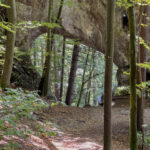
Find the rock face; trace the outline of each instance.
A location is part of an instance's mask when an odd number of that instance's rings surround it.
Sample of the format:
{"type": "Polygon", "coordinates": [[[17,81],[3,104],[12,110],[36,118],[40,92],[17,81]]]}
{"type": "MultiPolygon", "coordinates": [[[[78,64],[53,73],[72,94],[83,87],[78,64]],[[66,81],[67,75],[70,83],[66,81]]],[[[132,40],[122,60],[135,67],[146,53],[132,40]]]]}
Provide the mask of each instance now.
{"type": "MultiPolygon", "coordinates": [[[[57,29],[56,32],[69,38],[73,38],[78,39],[84,44],[93,48],[103,53],[105,52],[105,44],[106,34],[105,30],[106,26],[106,0],[73,0],[71,1],[65,0],[65,4],[64,4],[61,16],[61,24],[62,28],[57,29]]],[[[114,63],[118,66],[118,70],[117,77],[120,84],[124,84],[128,83],[128,77],[121,74],[123,73],[124,68],[128,68],[129,64],[128,39],[128,31],[122,28],[122,15],[124,12],[121,8],[116,8],[115,31],[115,46],[114,63]]],[[[48,12],[48,0],[16,0],[17,5],[18,21],[46,21],[48,12]]],[[[37,28],[28,30],[28,34],[18,30],[16,42],[16,46],[22,51],[27,51],[32,46],[32,42],[40,35],[47,31],[46,27],[41,27],[37,28]]],[[[57,16],[59,5],[60,0],[54,0],[54,15],[57,16]]]]}
{"type": "Polygon", "coordinates": [[[19,61],[15,59],[14,61],[13,70],[11,78],[11,83],[14,83],[16,87],[21,87],[25,89],[36,90],[38,89],[39,84],[40,80],[40,76],[34,68],[33,69],[31,65],[32,63],[30,61],[30,56],[25,55],[20,57],[22,57],[22,58],[21,62],[19,59],[19,61]]]}
{"type": "MultiPolygon", "coordinates": [[[[71,38],[76,38],[80,40],[85,44],[94,48],[104,53],[105,45],[106,31],[105,33],[106,23],[106,1],[102,0],[101,1],[97,0],[74,0],[70,1],[73,3],[67,3],[67,0],[65,0],[65,3],[62,12],[61,18],[61,22],[62,28],[57,30],[58,33],[68,37],[71,38]]],[[[41,21],[45,21],[47,20],[48,4],[48,0],[17,0],[17,4],[18,20],[34,21],[36,20],[41,21]]],[[[115,50],[114,63],[118,66],[127,66],[128,64],[128,38],[127,34],[122,27],[122,17],[123,11],[119,8],[116,9],[115,32],[116,37],[115,42],[115,50]]],[[[38,33],[43,31],[43,33],[47,31],[42,28],[31,30],[33,31],[28,34],[29,38],[34,40],[39,34],[38,33]],[[38,32],[36,36],[35,32],[38,32]]],[[[54,5],[55,15],[56,16],[57,16],[59,0],[57,0],[54,5]]],[[[19,37],[19,40],[23,40],[21,39],[19,37]]]]}

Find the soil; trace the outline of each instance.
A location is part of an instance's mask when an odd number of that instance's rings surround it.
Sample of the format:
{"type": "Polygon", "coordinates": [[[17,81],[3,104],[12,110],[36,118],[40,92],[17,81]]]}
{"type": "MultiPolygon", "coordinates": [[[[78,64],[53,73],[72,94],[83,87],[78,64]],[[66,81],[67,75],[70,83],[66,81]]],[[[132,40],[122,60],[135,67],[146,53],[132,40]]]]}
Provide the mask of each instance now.
{"type": "MultiPolygon", "coordinates": [[[[29,136],[26,140],[14,138],[19,145],[20,150],[103,150],[103,116],[104,114],[102,106],[96,107],[87,107],[83,108],[69,107],[64,107],[60,104],[48,109],[41,112],[36,112],[35,116],[36,115],[38,122],[32,120],[24,119],[20,122],[20,125],[32,129],[33,134],[29,136]],[[44,129],[48,128],[57,134],[54,136],[47,136],[43,133],[44,134],[37,135],[38,130],[36,125],[40,123],[40,124],[44,125],[44,129]]],[[[116,104],[112,107],[112,150],[129,150],[129,101],[126,97],[126,99],[117,99],[113,102],[116,104]]],[[[146,106],[145,113],[145,124],[150,126],[150,118],[149,116],[150,112],[150,108],[146,106]]],[[[146,147],[145,150],[149,150],[150,148],[146,147]]],[[[4,140],[7,142],[7,139],[4,140]]],[[[147,129],[148,131],[148,126],[147,129]]]]}

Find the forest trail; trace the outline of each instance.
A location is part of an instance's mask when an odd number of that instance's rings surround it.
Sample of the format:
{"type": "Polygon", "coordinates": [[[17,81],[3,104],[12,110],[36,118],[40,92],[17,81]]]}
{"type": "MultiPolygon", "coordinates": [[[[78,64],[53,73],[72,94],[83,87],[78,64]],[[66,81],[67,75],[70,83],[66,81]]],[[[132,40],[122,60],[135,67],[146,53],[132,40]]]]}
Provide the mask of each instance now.
{"type": "MultiPolygon", "coordinates": [[[[62,149],[64,143],[67,143],[66,144],[66,148],[63,149],[66,150],[65,149],[70,147],[70,150],[73,148],[75,143],[77,147],[74,148],[74,150],[101,150],[103,149],[102,144],[103,146],[103,107],[88,107],[84,108],[68,107],[57,106],[52,108],[48,114],[45,114],[45,117],[50,119],[50,121],[56,124],[61,131],[70,135],[70,139],[74,139],[72,141],[66,142],[65,142],[66,140],[62,135],[62,139],[63,141],[61,146],[57,149],[62,149]],[[82,145],[84,145],[83,149],[82,145]]],[[[129,146],[127,140],[128,142],[129,137],[128,133],[129,129],[129,110],[126,106],[126,108],[121,107],[121,108],[114,107],[113,110],[112,122],[113,142],[112,140],[113,146],[113,150],[127,150],[129,146]]],[[[57,139],[55,139],[57,144],[57,139]]]]}
{"type": "MultiPolygon", "coordinates": [[[[48,109],[41,112],[36,112],[36,115],[38,122],[31,120],[27,120],[25,119],[21,121],[21,123],[31,129],[37,133],[38,131],[36,126],[40,123],[45,128],[50,128],[56,135],[47,138],[45,134],[37,135],[34,134],[29,136],[27,140],[16,139],[17,143],[19,143],[19,149],[22,150],[103,150],[103,107],[99,106],[100,107],[87,107],[83,108],[71,107],[64,107],[60,104],[48,109]]],[[[128,150],[129,148],[129,120],[129,113],[128,100],[124,100],[122,99],[120,104],[119,100],[114,107],[113,105],[112,116],[112,134],[113,132],[112,142],[113,150],[128,150]]],[[[148,107],[145,111],[145,123],[150,125],[150,117],[149,119],[150,110],[148,107]]]]}

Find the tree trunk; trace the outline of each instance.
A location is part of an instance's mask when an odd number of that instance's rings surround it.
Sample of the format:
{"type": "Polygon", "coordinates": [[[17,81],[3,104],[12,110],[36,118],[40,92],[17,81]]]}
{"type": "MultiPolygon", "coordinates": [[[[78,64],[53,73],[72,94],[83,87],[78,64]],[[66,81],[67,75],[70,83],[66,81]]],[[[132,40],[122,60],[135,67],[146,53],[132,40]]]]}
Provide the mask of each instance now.
{"type": "MultiPolygon", "coordinates": [[[[94,86],[93,95],[93,105],[96,106],[97,106],[97,101],[96,92],[96,88],[94,86]]],[[[96,83],[93,84],[96,85],[96,83]]]]}
{"type": "Polygon", "coordinates": [[[128,8],[129,22],[130,38],[130,149],[133,150],[137,150],[137,103],[136,86],[136,28],[135,21],[134,6],[132,6],[128,8]]]}
{"type": "MultiPolygon", "coordinates": [[[[149,45],[149,38],[150,40],[149,36],[150,32],[150,28],[149,27],[141,26],[141,31],[140,29],[141,33],[140,31],[140,37],[142,37],[142,38],[147,45],[149,45]]],[[[150,17],[150,6],[142,6],[144,7],[143,9],[143,13],[147,15],[146,16],[142,16],[142,24],[146,24],[147,25],[149,24],[149,20],[148,17],[150,17]]],[[[147,50],[143,44],[141,44],[140,47],[140,53],[141,51],[140,58],[140,62],[143,63],[147,61],[147,50]]],[[[142,77],[142,81],[145,82],[146,80],[146,68],[141,68],[142,77]]]]}
{"type": "Polygon", "coordinates": [[[80,50],[80,47],[78,45],[74,45],[73,53],[72,58],[72,60],[70,72],[68,83],[68,87],[66,97],[66,102],[65,100],[66,105],[69,105],[70,106],[72,102],[72,98],[74,90],[74,85],[76,74],[78,59],[79,54],[80,50]]]}
{"type": "Polygon", "coordinates": [[[42,48],[41,53],[41,66],[43,70],[44,62],[44,53],[42,48]]]}
{"type": "Polygon", "coordinates": [[[59,72],[58,74],[58,69],[57,62],[58,64],[57,53],[57,42],[55,36],[54,38],[54,76],[55,80],[54,78],[55,84],[54,85],[55,91],[55,95],[58,101],[59,99],[59,91],[58,80],[58,76],[59,72]]]}
{"type": "Polygon", "coordinates": [[[61,73],[61,79],[60,92],[60,101],[62,101],[63,93],[63,84],[64,76],[64,72],[65,58],[65,52],[66,46],[65,41],[66,43],[66,39],[64,36],[63,43],[63,47],[62,56],[62,60],[61,73]]]}
{"type": "Polygon", "coordinates": [[[113,0],[107,0],[107,31],[106,35],[107,35],[106,45],[105,68],[104,88],[104,150],[111,150],[112,144],[112,136],[111,119],[111,113],[112,95],[112,78],[113,62],[114,44],[114,23],[115,5],[115,1],[113,0]]]}
{"type": "MultiPolygon", "coordinates": [[[[138,97],[137,102],[137,130],[139,131],[143,131],[143,127],[142,126],[144,123],[144,119],[143,117],[144,113],[144,109],[145,93],[145,89],[141,89],[141,97],[142,98],[138,97]]],[[[142,6],[140,10],[141,16],[140,14],[141,19],[140,25],[141,25],[141,23],[147,25],[149,22],[150,21],[146,18],[150,16],[149,6],[142,6]],[[142,15],[143,13],[147,15],[146,16],[144,15],[145,16],[142,15]]],[[[143,63],[147,61],[147,51],[144,45],[142,43],[139,48],[138,59],[138,63],[143,63]]],[[[146,68],[143,68],[137,67],[138,72],[137,77],[137,84],[142,84],[142,82],[146,82],[146,68]]],[[[149,27],[145,26],[147,27],[143,26],[140,26],[140,37],[142,38],[147,45],[149,45],[148,42],[149,36],[148,38],[149,34],[149,27]]]]}
{"type": "MultiPolygon", "coordinates": [[[[137,95],[137,129],[138,131],[142,131],[143,127],[142,126],[144,122],[143,117],[143,111],[144,107],[143,102],[144,98],[143,100],[143,92],[142,88],[138,89],[140,90],[140,95],[137,95]]],[[[141,68],[137,66],[137,84],[142,84],[142,79],[141,68]]],[[[141,56],[140,49],[137,55],[137,63],[140,63],[140,54],[141,56]]]]}
{"type": "Polygon", "coordinates": [[[13,25],[13,28],[14,32],[7,31],[6,49],[5,58],[5,60],[3,72],[1,79],[1,87],[4,88],[9,87],[10,85],[10,81],[12,70],[13,62],[14,50],[15,44],[16,32],[15,30],[16,26],[15,28],[16,20],[16,7],[15,0],[7,0],[7,5],[8,5],[11,7],[7,9],[8,22],[13,25]]]}
{"type": "MultiPolygon", "coordinates": [[[[92,90],[88,91],[87,104],[85,105],[90,105],[91,92],[91,91],[92,90]]],[[[92,88],[91,87],[91,78],[88,82],[88,89],[92,88]]]]}
{"type": "Polygon", "coordinates": [[[94,62],[95,56],[95,52],[93,49],[92,54],[92,56],[90,68],[90,71],[88,79],[87,87],[88,93],[87,91],[87,96],[85,100],[85,105],[90,105],[91,89],[90,91],[91,86],[91,82],[93,73],[94,72],[95,64],[95,60],[94,62]]]}
{"type": "Polygon", "coordinates": [[[37,66],[37,50],[36,43],[34,41],[33,44],[34,56],[33,62],[34,66],[37,66]]]}
{"type": "MultiPolygon", "coordinates": [[[[44,66],[43,73],[39,87],[39,94],[45,96],[51,96],[50,81],[50,77],[51,65],[51,61],[52,45],[52,37],[51,30],[49,27],[47,34],[47,43],[46,54],[47,54],[44,66]]],[[[52,11],[53,4],[53,0],[49,0],[49,5],[48,18],[48,22],[51,23],[52,11]]]]}
{"type": "Polygon", "coordinates": [[[81,88],[78,101],[77,106],[78,107],[79,107],[82,97],[83,90],[84,86],[84,81],[86,69],[89,55],[89,50],[88,52],[84,66],[84,69],[82,77],[82,81],[81,88]]]}

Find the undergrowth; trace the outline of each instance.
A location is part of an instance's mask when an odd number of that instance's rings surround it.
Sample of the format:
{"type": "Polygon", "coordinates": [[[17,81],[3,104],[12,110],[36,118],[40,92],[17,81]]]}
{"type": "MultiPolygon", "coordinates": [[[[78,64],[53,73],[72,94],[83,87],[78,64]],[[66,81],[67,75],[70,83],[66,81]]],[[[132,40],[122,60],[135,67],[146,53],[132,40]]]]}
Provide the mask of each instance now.
{"type": "MultiPolygon", "coordinates": [[[[4,91],[5,92],[0,93],[0,140],[4,140],[7,138],[13,139],[14,135],[15,136],[22,138],[26,138],[31,132],[31,131],[24,128],[19,128],[19,121],[21,118],[25,118],[29,119],[36,120],[36,116],[34,114],[35,111],[41,110],[44,108],[48,108],[49,106],[48,104],[41,99],[40,98],[36,92],[29,91],[25,91],[20,88],[18,89],[9,89],[9,88],[4,91]]],[[[13,149],[17,149],[17,145],[18,146],[13,140],[10,140],[8,145],[0,149],[8,149],[6,150],[13,149]]],[[[42,130],[42,126],[36,125],[40,128],[42,135],[45,131],[46,132],[43,128],[42,130]]],[[[53,133],[49,132],[48,131],[49,135],[54,135],[53,133]]]]}

